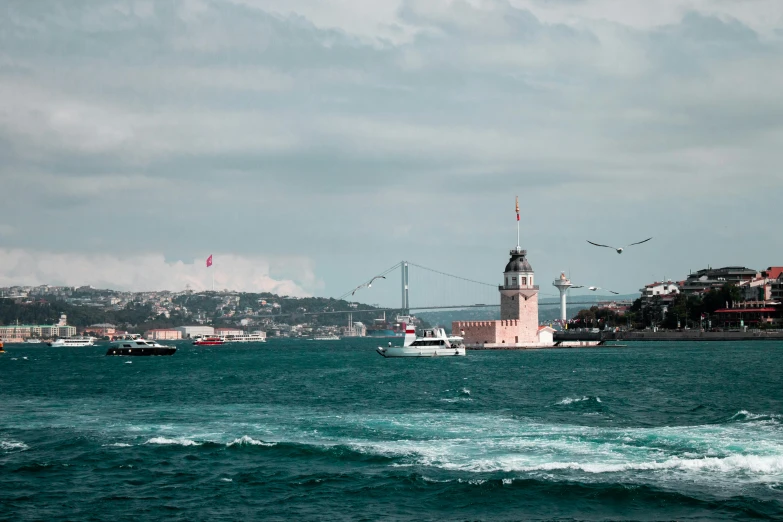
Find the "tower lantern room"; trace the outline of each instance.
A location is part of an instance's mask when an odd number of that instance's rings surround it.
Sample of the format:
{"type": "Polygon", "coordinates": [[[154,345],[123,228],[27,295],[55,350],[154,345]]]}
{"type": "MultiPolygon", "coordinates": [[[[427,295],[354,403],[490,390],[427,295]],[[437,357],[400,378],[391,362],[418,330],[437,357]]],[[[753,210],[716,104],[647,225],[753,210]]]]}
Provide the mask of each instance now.
{"type": "Polygon", "coordinates": [[[510,252],[511,258],[507,264],[504,271],[504,284],[502,289],[514,290],[521,289],[532,289],[534,286],[534,272],[532,267],[526,258],[527,254],[526,250],[517,249],[510,252]]]}
{"type": "Polygon", "coordinates": [[[503,284],[499,288],[501,296],[501,320],[519,320],[521,326],[532,331],[534,336],[538,325],[538,288],[535,284],[535,275],[532,267],[526,257],[528,252],[519,248],[510,251],[510,259],[505,268],[503,276],[503,284]]]}

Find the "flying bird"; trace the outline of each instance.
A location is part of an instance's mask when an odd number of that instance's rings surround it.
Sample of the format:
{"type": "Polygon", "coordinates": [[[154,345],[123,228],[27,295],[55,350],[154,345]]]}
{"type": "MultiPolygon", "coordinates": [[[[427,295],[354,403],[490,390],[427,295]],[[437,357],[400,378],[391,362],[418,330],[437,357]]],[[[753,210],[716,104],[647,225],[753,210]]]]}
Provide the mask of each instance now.
{"type": "Polygon", "coordinates": [[[386,279],[385,276],[375,276],[368,282],[362,284],[355,288],[351,293],[352,297],[355,293],[355,292],[364,287],[371,287],[373,282],[377,279],[386,279]]]}
{"type": "Polygon", "coordinates": [[[619,293],[611,290],[605,289],[599,287],[592,286],[588,288],[590,291],[603,290],[604,290],[616,295],[619,295],[619,293]]]}
{"type": "Polygon", "coordinates": [[[637,242],[630,244],[624,247],[619,248],[607,245],[600,244],[587,240],[587,242],[595,246],[609,248],[616,250],[618,254],[622,254],[625,248],[635,245],[638,245],[644,243],[653,239],[651,236],[650,238],[637,242]]]}

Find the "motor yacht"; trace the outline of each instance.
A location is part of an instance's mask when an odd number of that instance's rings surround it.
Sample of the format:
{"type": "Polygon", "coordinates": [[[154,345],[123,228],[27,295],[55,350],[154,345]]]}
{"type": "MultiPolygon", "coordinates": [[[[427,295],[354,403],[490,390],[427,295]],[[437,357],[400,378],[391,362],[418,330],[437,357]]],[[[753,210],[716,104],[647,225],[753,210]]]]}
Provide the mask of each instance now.
{"type": "Polygon", "coordinates": [[[443,328],[425,329],[420,337],[415,337],[415,329],[409,325],[405,326],[405,339],[402,346],[393,346],[390,341],[388,347],[377,347],[377,352],[384,357],[424,357],[447,356],[465,356],[466,352],[462,337],[456,336],[448,336],[443,328]]]}
{"type": "Polygon", "coordinates": [[[176,352],[176,348],[159,344],[155,341],[142,339],[143,338],[132,336],[128,336],[128,338],[118,340],[113,342],[108,349],[106,353],[107,356],[159,356],[172,355],[176,352]]]}

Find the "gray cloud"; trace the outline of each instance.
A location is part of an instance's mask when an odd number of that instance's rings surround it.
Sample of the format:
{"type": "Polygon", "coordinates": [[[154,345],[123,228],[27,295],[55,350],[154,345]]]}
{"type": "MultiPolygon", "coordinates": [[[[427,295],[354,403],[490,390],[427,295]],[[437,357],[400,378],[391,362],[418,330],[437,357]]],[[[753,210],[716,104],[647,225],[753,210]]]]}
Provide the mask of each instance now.
{"type": "MultiPolygon", "coordinates": [[[[188,262],[210,244],[228,245],[240,257],[309,258],[318,277],[284,276],[309,290],[335,296],[355,284],[355,274],[388,266],[399,256],[441,266],[445,251],[454,272],[485,280],[495,280],[514,237],[510,201],[519,193],[528,218],[525,235],[541,277],[553,276],[567,265],[597,276],[605,287],[631,291],[662,270],[672,276],[723,259],[759,267],[780,262],[783,250],[773,242],[759,249],[728,216],[739,212],[761,230],[773,232],[775,196],[783,187],[776,154],[781,144],[783,65],[780,9],[767,2],[671,2],[652,11],[646,3],[503,1],[377,2],[372,9],[360,2],[202,1],[168,2],[11,2],[0,22],[0,172],[12,221],[2,223],[0,237],[6,247],[37,251],[102,253],[130,246],[188,262]],[[640,257],[607,260],[581,243],[588,236],[607,241],[633,239],[639,234],[659,237],[640,257]]],[[[396,290],[380,291],[378,299],[395,299],[396,290]]]]}

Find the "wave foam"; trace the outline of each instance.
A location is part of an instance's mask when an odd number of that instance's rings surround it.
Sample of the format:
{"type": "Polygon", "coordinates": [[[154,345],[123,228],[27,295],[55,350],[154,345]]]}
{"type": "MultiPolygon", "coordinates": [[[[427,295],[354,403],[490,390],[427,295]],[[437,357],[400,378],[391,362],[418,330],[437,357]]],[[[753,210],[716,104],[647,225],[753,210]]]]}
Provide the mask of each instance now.
{"type": "Polygon", "coordinates": [[[274,446],[277,444],[254,439],[246,435],[245,435],[240,438],[235,439],[235,440],[226,444],[228,446],[240,445],[241,446],[245,445],[268,446],[274,446]]]}
{"type": "Polygon", "coordinates": [[[132,444],[124,443],[114,443],[110,444],[103,445],[106,447],[116,447],[120,448],[128,447],[132,447],[132,444]]]}
{"type": "Polygon", "coordinates": [[[593,397],[584,396],[580,398],[579,397],[573,398],[567,397],[556,403],[556,405],[567,405],[575,403],[594,400],[599,403],[602,403],[600,397],[593,397]]]}
{"type": "Polygon", "coordinates": [[[0,450],[7,451],[12,451],[16,450],[23,451],[29,449],[29,446],[22,442],[14,441],[0,441],[0,450]]]}
{"type": "Polygon", "coordinates": [[[696,459],[685,459],[674,457],[660,462],[612,463],[584,462],[551,462],[534,465],[527,465],[515,464],[511,458],[505,462],[503,458],[493,461],[479,461],[464,465],[444,464],[445,469],[476,472],[527,472],[578,471],[591,474],[616,473],[631,471],[648,471],[671,470],[681,471],[755,474],[764,476],[779,475],[783,473],[783,456],[732,455],[727,457],[707,457],[696,459]]]}
{"type": "Polygon", "coordinates": [[[163,437],[155,437],[146,441],[145,444],[173,445],[192,446],[197,446],[201,445],[201,443],[191,440],[183,438],[178,438],[174,439],[163,437]]]}

